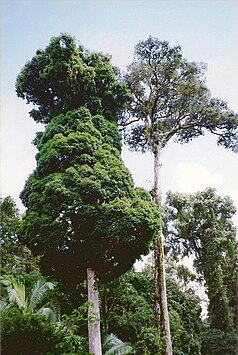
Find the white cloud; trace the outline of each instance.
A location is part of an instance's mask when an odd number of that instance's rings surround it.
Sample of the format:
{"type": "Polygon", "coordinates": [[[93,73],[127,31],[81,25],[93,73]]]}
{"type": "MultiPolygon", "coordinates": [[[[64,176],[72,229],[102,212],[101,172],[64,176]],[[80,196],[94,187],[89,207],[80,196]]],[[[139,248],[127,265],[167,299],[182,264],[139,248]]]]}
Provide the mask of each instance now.
{"type": "Polygon", "coordinates": [[[174,189],[180,191],[178,192],[192,193],[203,190],[207,187],[211,186],[217,189],[223,182],[223,178],[221,174],[214,172],[210,170],[206,167],[202,165],[192,162],[179,162],[175,167],[173,179],[173,183],[174,189]]]}

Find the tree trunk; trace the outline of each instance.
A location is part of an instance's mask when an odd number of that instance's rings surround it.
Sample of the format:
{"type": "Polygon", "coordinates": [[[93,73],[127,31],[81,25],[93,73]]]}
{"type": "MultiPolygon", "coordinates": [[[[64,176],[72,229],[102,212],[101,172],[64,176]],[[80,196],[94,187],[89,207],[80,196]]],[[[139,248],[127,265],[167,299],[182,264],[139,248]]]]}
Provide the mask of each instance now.
{"type": "MultiPolygon", "coordinates": [[[[161,225],[159,234],[157,236],[155,243],[155,262],[156,284],[156,306],[159,323],[162,339],[163,351],[165,355],[172,355],[172,344],[170,330],[170,326],[167,302],[166,286],[165,271],[164,248],[164,240],[162,228],[162,218],[161,221],[161,225]]],[[[160,162],[161,148],[157,146],[154,150],[154,177],[153,198],[156,203],[161,204],[161,190],[159,186],[160,181],[160,176],[161,164],[160,162]]]]}
{"type": "Polygon", "coordinates": [[[89,352],[95,355],[102,355],[101,343],[100,320],[99,294],[98,287],[98,283],[96,277],[95,270],[91,269],[92,268],[87,268],[87,277],[88,297],[88,301],[93,304],[89,306],[88,314],[89,318],[88,323],[88,330],[89,352]]]}

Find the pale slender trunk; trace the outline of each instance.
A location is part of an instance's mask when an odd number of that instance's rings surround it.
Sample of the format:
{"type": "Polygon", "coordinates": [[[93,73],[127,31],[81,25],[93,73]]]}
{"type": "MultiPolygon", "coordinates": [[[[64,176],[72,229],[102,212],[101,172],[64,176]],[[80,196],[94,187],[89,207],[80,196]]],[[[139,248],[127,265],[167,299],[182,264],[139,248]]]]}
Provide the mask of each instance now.
{"type": "Polygon", "coordinates": [[[91,269],[92,268],[87,268],[87,278],[88,296],[88,300],[91,304],[89,307],[88,316],[89,314],[88,327],[88,334],[89,348],[89,352],[95,355],[102,355],[101,342],[100,319],[99,293],[98,288],[98,282],[97,282],[95,270],[91,269]]]}
{"type": "MultiPolygon", "coordinates": [[[[163,350],[165,355],[172,355],[172,344],[170,330],[170,326],[168,310],[167,303],[166,284],[165,273],[164,245],[164,240],[162,228],[162,222],[161,224],[160,230],[156,238],[155,245],[155,262],[156,284],[156,306],[159,322],[160,329],[162,338],[163,350]]],[[[160,174],[161,166],[160,158],[161,156],[161,149],[158,145],[154,150],[154,177],[153,198],[156,203],[161,204],[160,174]]]]}

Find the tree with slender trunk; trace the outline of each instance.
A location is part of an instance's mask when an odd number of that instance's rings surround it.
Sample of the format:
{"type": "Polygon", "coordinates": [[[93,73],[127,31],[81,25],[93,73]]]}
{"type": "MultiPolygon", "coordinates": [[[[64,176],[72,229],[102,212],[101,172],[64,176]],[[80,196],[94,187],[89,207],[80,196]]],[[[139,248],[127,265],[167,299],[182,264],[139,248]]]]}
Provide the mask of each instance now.
{"type": "MultiPolygon", "coordinates": [[[[154,154],[154,184],[152,190],[152,197],[155,202],[160,202],[159,173],[161,165],[160,160],[161,151],[173,137],[180,143],[186,143],[195,138],[202,135],[207,131],[217,136],[218,144],[238,152],[238,115],[228,108],[226,102],[212,98],[208,89],[205,84],[204,74],[206,66],[201,63],[190,62],[182,57],[180,46],[170,47],[168,42],[149,37],[147,40],[139,42],[135,48],[135,60],[128,68],[126,79],[133,95],[133,100],[128,109],[129,114],[125,114],[121,122],[124,129],[129,128],[126,132],[126,141],[132,149],[144,151],[149,150],[154,154]]],[[[161,229],[155,242],[156,278],[156,289],[158,317],[164,345],[164,351],[166,355],[172,354],[172,346],[166,297],[166,289],[164,265],[163,236],[161,229]]]]}

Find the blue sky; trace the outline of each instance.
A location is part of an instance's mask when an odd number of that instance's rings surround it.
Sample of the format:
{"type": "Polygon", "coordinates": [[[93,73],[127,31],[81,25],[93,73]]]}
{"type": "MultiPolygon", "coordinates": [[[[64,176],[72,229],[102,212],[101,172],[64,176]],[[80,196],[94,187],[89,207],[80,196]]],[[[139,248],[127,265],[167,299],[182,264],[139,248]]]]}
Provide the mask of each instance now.
{"type": "MultiPolygon", "coordinates": [[[[33,122],[28,116],[29,106],[15,95],[14,88],[16,77],[26,61],[31,59],[38,48],[45,48],[52,36],[56,36],[63,32],[67,32],[75,36],[78,41],[88,49],[99,51],[112,55],[112,61],[123,70],[132,62],[134,45],[140,40],[144,40],[150,35],[169,41],[171,45],[181,45],[184,56],[188,59],[207,63],[207,84],[214,96],[226,100],[232,109],[238,112],[237,88],[238,84],[238,1],[200,0],[171,0],[163,1],[111,0],[105,1],[81,0],[1,0],[1,69],[1,196],[10,195],[16,199],[20,207],[19,194],[27,177],[35,166],[35,149],[31,144],[35,134],[41,127],[33,122]]],[[[206,136],[186,145],[181,146],[171,142],[163,151],[162,191],[194,192],[209,186],[215,187],[220,195],[230,195],[238,206],[238,164],[237,155],[217,146],[213,136],[206,136]]],[[[148,155],[135,154],[128,153],[125,148],[123,154],[126,164],[132,172],[136,184],[150,188],[152,184],[152,158],[148,155]]]]}

